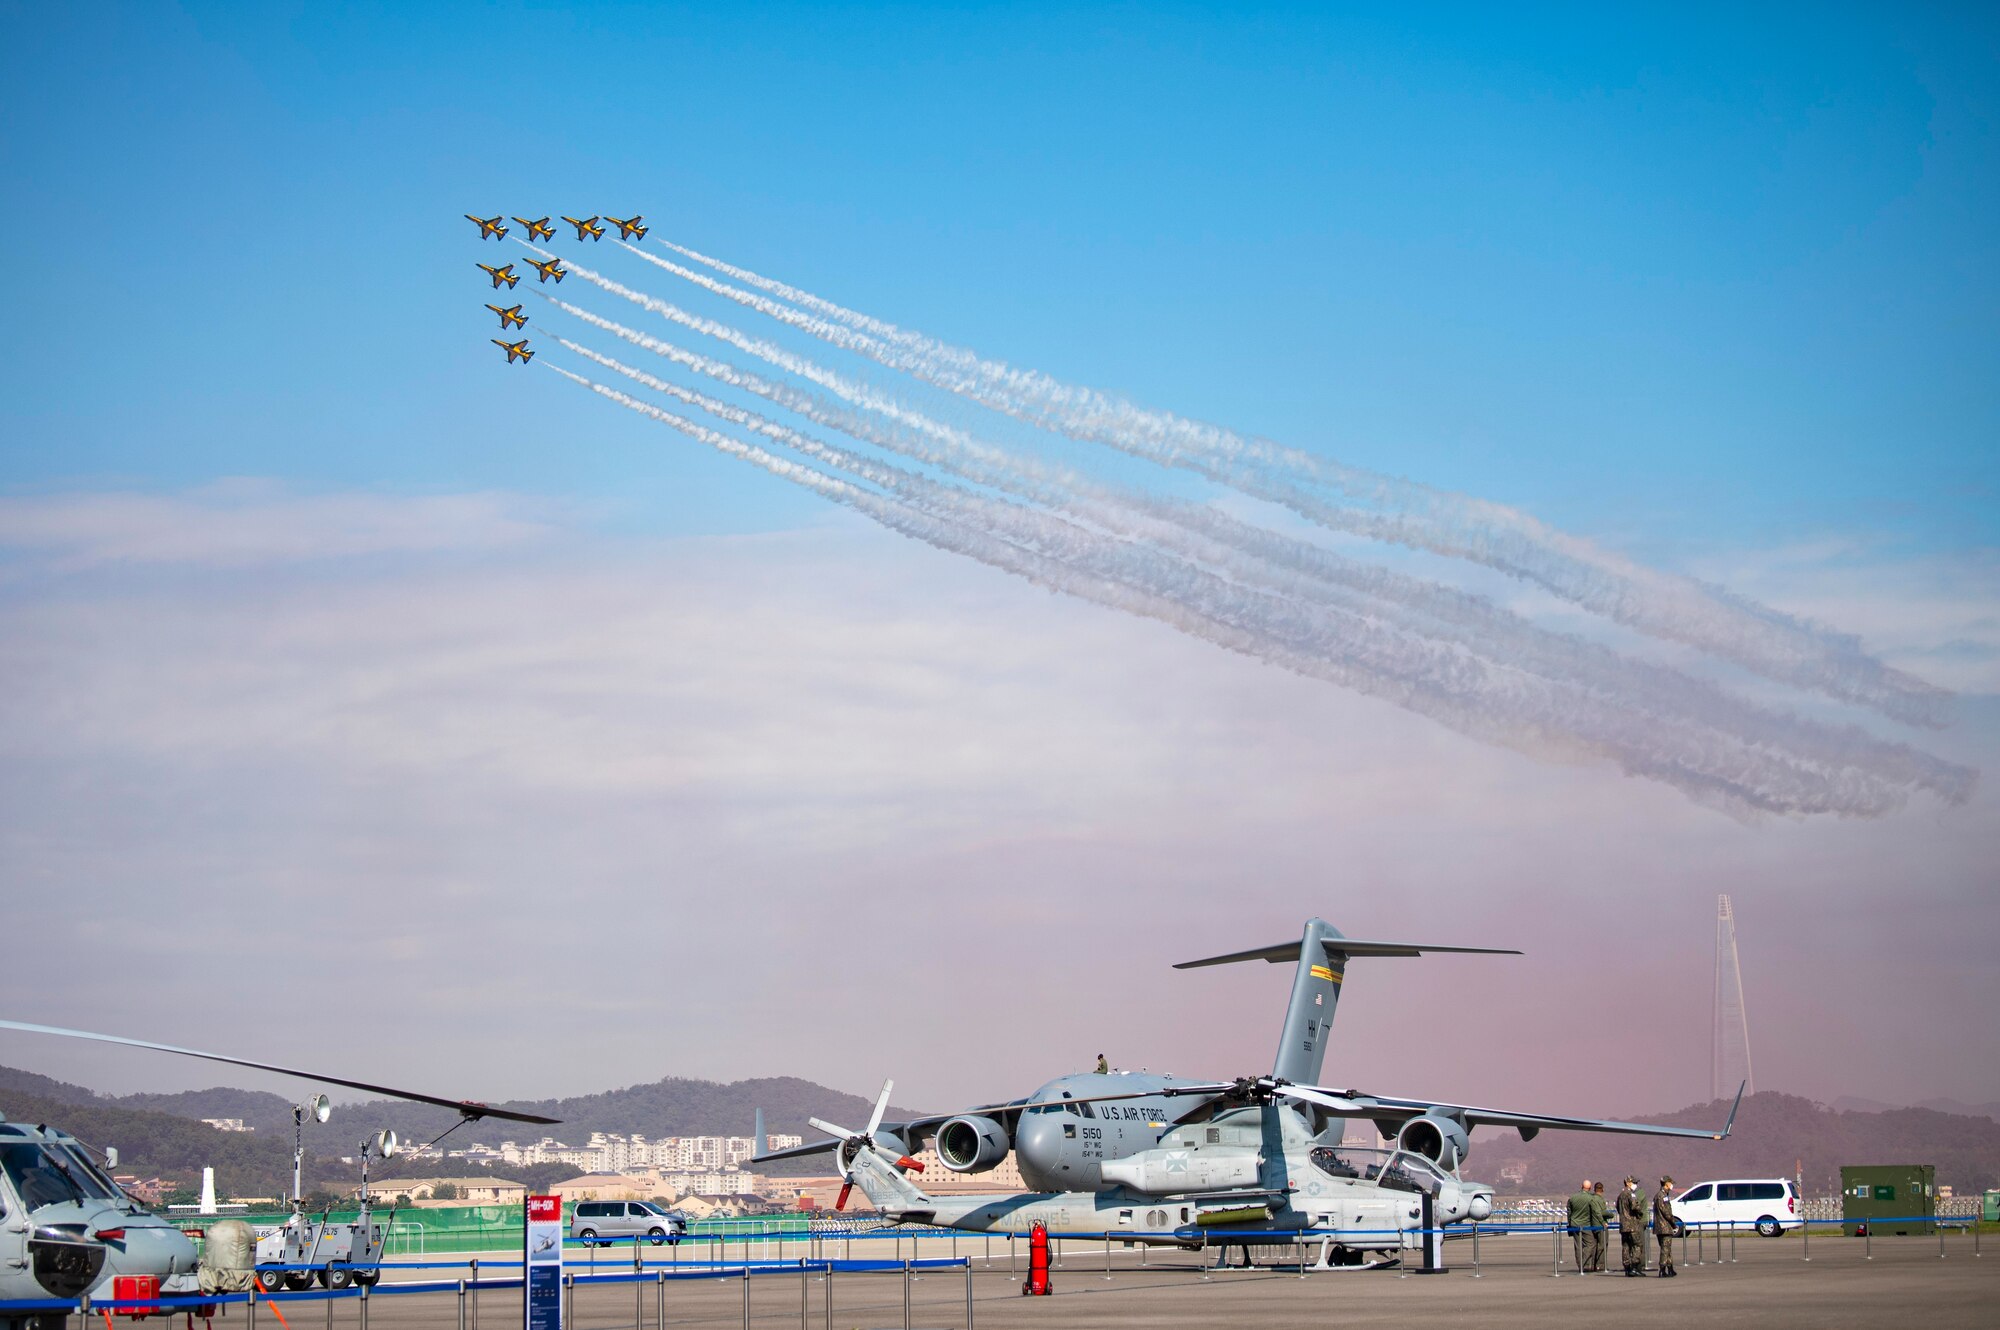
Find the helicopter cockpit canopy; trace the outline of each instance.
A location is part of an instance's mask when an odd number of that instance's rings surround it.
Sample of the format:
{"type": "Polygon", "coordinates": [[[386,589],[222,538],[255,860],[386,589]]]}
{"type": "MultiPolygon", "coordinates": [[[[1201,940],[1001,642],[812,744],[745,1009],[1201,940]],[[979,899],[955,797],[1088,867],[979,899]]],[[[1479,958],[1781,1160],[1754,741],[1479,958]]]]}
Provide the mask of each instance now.
{"type": "Polygon", "coordinates": [[[30,1211],[52,1204],[98,1201],[124,1202],[123,1193],[100,1171],[82,1148],[64,1141],[34,1138],[20,1134],[14,1129],[0,1128],[0,1168],[23,1204],[30,1211]]]}
{"type": "Polygon", "coordinates": [[[1438,1194],[1447,1177],[1430,1159],[1402,1150],[1343,1146],[1335,1147],[1321,1146],[1310,1151],[1311,1162],[1317,1169],[1331,1177],[1357,1180],[1392,1189],[1432,1195],[1438,1194]]]}

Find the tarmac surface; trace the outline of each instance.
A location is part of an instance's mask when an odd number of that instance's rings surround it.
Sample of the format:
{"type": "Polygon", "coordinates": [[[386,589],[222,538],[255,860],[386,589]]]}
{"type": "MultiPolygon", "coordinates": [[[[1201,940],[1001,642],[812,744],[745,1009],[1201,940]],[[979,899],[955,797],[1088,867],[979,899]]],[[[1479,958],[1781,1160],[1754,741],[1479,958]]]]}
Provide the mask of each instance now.
{"type": "MultiPolygon", "coordinates": [[[[2000,1249],[1976,1256],[1969,1234],[1947,1235],[1942,1258],[1936,1237],[1862,1240],[1818,1235],[1807,1252],[1797,1237],[1738,1240],[1735,1260],[1683,1258],[1678,1279],[1578,1276],[1567,1263],[1553,1275],[1553,1243],[1539,1234],[1484,1239],[1476,1275],[1468,1242],[1449,1246],[1450,1271],[1424,1276],[1392,1269],[1300,1272],[1294,1267],[1214,1270],[1184,1254],[1114,1252],[1108,1267],[1101,1250],[1072,1250],[1053,1275],[1053,1296],[1025,1298],[1003,1255],[989,1266],[975,1253],[969,1270],[926,1268],[908,1283],[909,1320],[902,1272],[839,1272],[829,1281],[818,1273],[759,1273],[747,1281],[736,1270],[713,1278],[576,1286],[565,1330],[678,1330],[682,1327],[840,1328],[965,1327],[969,1283],[972,1325],[992,1330],[1026,1327],[1133,1327],[1462,1325],[1494,1330],[1564,1323],[1619,1326],[1900,1327],[2000,1327],[2000,1249]]],[[[520,1290],[487,1290],[464,1315],[454,1291],[385,1296],[379,1288],[369,1300],[365,1330],[519,1330],[523,1320],[520,1290]]],[[[363,1330],[359,1299],[322,1300],[279,1297],[287,1330],[363,1330]]],[[[257,1317],[257,1330],[278,1330],[268,1305],[257,1317]]],[[[239,1306],[224,1324],[246,1330],[239,1306]]]]}

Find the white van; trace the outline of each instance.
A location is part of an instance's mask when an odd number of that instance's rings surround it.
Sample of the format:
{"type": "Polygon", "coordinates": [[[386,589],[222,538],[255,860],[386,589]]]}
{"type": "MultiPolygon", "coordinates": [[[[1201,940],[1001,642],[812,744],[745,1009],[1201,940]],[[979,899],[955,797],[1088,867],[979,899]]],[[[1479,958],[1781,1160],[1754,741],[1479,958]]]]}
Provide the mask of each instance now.
{"type": "Polygon", "coordinates": [[[1702,1182],[1684,1190],[1673,1200],[1675,1217],[1686,1231],[1698,1227],[1709,1230],[1752,1229],[1771,1238],[1803,1225],[1797,1186],[1791,1179],[1740,1179],[1702,1182]]]}

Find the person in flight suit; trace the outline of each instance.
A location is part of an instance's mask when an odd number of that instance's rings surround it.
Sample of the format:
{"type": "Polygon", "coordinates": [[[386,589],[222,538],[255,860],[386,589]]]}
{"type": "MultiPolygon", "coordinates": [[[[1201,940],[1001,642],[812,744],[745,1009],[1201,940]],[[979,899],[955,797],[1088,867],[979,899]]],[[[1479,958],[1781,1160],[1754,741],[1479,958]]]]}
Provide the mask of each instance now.
{"type": "Polygon", "coordinates": [[[1105,1055],[1101,1053],[1097,1055],[1097,1060],[1095,1070],[1095,1074],[1108,1074],[1110,1069],[1105,1055]]]}
{"type": "Polygon", "coordinates": [[[1659,1180],[1659,1188],[1652,1200],[1651,1210],[1654,1235],[1658,1248],[1658,1273],[1660,1277],[1672,1277],[1677,1274],[1673,1254],[1673,1243],[1677,1229],[1672,1200],[1673,1179],[1664,1175],[1659,1180]]]}
{"type": "Polygon", "coordinates": [[[1643,1277],[1645,1260],[1645,1231],[1646,1217],[1644,1201],[1639,1191],[1636,1177],[1628,1176],[1615,1204],[1621,1236],[1621,1254],[1625,1276],[1630,1277],[1643,1277]]]}
{"type": "Polygon", "coordinates": [[[1589,1179],[1584,1179],[1579,1191],[1570,1197],[1567,1204],[1567,1227],[1573,1241],[1578,1272],[1588,1272],[1594,1251],[1591,1232],[1594,1197],[1589,1179]]]}
{"type": "Polygon", "coordinates": [[[1604,1195],[1604,1183],[1600,1180],[1592,1184],[1589,1237],[1591,1241],[1590,1258],[1586,1273],[1603,1274],[1608,1241],[1608,1210],[1604,1195]]]}

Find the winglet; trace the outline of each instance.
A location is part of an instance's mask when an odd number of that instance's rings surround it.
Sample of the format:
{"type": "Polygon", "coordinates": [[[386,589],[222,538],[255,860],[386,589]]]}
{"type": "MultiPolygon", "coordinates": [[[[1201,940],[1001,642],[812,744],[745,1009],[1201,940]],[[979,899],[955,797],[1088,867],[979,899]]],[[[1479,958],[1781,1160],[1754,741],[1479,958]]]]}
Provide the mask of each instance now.
{"type": "Polygon", "coordinates": [[[1720,1133],[1715,1135],[1713,1139],[1720,1141],[1728,1138],[1733,1129],[1733,1125],[1742,1101],[1747,1085],[1747,1078],[1739,1084],[1739,1089],[1725,1124],[1720,1133]]]}

